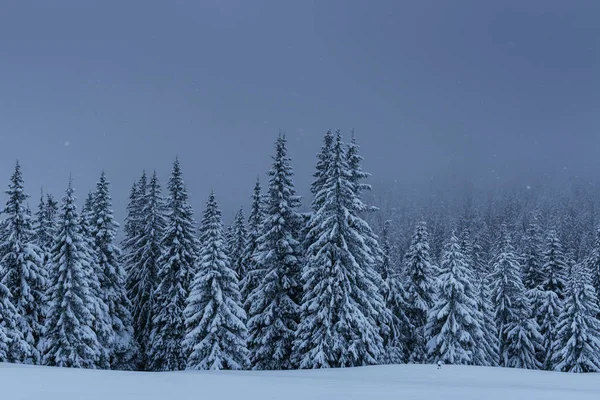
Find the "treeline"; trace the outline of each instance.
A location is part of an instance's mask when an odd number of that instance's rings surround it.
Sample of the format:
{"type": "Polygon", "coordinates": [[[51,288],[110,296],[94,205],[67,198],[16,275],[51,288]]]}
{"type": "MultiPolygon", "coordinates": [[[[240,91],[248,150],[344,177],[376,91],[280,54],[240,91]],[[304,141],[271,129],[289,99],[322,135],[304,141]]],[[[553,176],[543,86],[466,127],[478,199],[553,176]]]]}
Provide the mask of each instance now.
{"type": "Polygon", "coordinates": [[[143,174],[131,188],[122,244],[115,243],[118,225],[113,216],[109,184],[104,172],[79,213],[71,181],[60,206],[51,195],[42,196],[36,214],[30,213],[19,164],[11,178],[0,231],[0,361],[68,367],[160,371],[191,369],[298,369],[347,367],[380,364],[435,362],[580,372],[600,371],[600,234],[593,236],[594,223],[567,225],[563,221],[588,221],[589,206],[569,214],[521,201],[521,197],[504,197],[501,203],[466,201],[454,209],[431,207],[405,207],[394,197],[379,210],[363,201],[370,189],[354,135],[347,144],[339,131],[326,132],[315,168],[310,212],[300,212],[300,198],[296,192],[285,136],[278,136],[266,192],[256,183],[247,220],[240,209],[231,227],[225,230],[214,192],[209,195],[200,224],[196,224],[179,163],[176,159],[164,197],[157,176],[143,174]]]}

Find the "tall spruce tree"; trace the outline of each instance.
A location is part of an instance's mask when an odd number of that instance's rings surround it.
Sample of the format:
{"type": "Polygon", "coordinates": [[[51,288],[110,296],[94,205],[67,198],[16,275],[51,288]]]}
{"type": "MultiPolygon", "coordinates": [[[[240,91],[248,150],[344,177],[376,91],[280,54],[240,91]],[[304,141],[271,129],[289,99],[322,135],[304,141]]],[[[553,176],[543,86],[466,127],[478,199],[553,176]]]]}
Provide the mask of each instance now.
{"type": "Polygon", "coordinates": [[[111,344],[110,351],[111,359],[110,363],[112,369],[132,369],[136,355],[133,335],[132,320],[130,311],[131,305],[126,293],[125,282],[126,276],[121,260],[121,250],[114,244],[117,231],[119,224],[114,220],[111,197],[109,193],[109,184],[103,171],[94,191],[91,230],[100,268],[99,282],[102,289],[103,299],[108,308],[112,326],[111,344]]]}
{"type": "Polygon", "coordinates": [[[17,312],[17,326],[29,348],[27,352],[23,353],[21,358],[14,358],[18,362],[37,364],[41,361],[38,346],[39,340],[42,334],[43,322],[44,293],[47,282],[47,272],[44,266],[44,253],[37,244],[31,216],[26,204],[27,196],[24,192],[23,178],[20,166],[17,162],[6,193],[8,197],[3,213],[6,217],[6,236],[0,245],[2,272],[1,281],[7,288],[17,312]]]}
{"type": "Polygon", "coordinates": [[[0,362],[18,362],[30,355],[30,346],[24,338],[17,325],[19,316],[15,307],[11,301],[11,295],[6,286],[0,282],[0,362]]]}
{"type": "Polygon", "coordinates": [[[540,289],[542,285],[544,277],[543,262],[543,248],[542,231],[538,221],[537,215],[534,215],[527,228],[527,231],[524,240],[523,263],[523,281],[524,285],[527,290],[540,289]]]}
{"type": "Polygon", "coordinates": [[[74,191],[70,180],[63,202],[59,228],[52,251],[50,279],[48,290],[49,308],[45,326],[43,364],[51,366],[82,368],[95,368],[98,355],[99,346],[96,335],[92,327],[94,317],[90,311],[93,301],[90,297],[89,277],[90,261],[85,250],[86,244],[81,235],[75,201],[74,191]]]}
{"type": "Polygon", "coordinates": [[[154,314],[156,310],[154,303],[159,265],[158,261],[162,253],[162,241],[166,226],[164,199],[161,196],[161,190],[159,182],[155,171],[145,191],[144,200],[137,203],[143,205],[143,209],[138,214],[138,224],[137,233],[132,242],[128,262],[130,266],[127,287],[128,295],[132,304],[132,315],[134,330],[134,336],[139,349],[140,367],[145,370],[150,368],[149,353],[150,338],[152,330],[154,314]]]}
{"type": "MultiPolygon", "coordinates": [[[[600,229],[597,229],[595,237],[592,246],[590,254],[585,262],[588,270],[591,276],[591,282],[593,286],[598,297],[598,302],[600,305],[600,229]]],[[[600,318],[600,314],[598,317],[600,318]]]]}
{"type": "Polygon", "coordinates": [[[539,369],[541,365],[536,358],[536,353],[541,347],[543,339],[539,332],[539,327],[535,319],[530,318],[531,305],[521,278],[521,268],[505,224],[501,228],[498,254],[493,265],[493,271],[490,279],[493,283],[492,296],[495,308],[495,318],[500,338],[500,364],[507,367],[533,369],[539,369]]]}
{"type": "Polygon", "coordinates": [[[216,202],[214,193],[210,193],[201,225],[199,267],[192,283],[190,293],[184,313],[187,332],[183,344],[187,354],[187,368],[204,370],[243,369],[248,363],[248,353],[246,345],[246,316],[242,307],[237,274],[231,266],[228,258],[221,218],[221,213],[216,202]]]}
{"type": "Polygon", "coordinates": [[[553,348],[554,352],[553,357],[554,369],[558,371],[571,372],[600,372],[600,322],[596,317],[600,312],[596,295],[593,287],[591,277],[587,267],[578,264],[573,267],[567,286],[565,305],[559,319],[556,338],[553,348]]]}
{"type": "Polygon", "coordinates": [[[539,276],[541,280],[532,297],[534,300],[534,315],[540,327],[540,332],[543,338],[542,348],[539,352],[538,357],[544,369],[550,370],[554,369],[553,362],[553,347],[556,340],[557,328],[559,318],[562,308],[562,302],[564,298],[564,292],[566,284],[567,262],[562,250],[562,246],[557,234],[554,230],[549,230],[548,235],[546,248],[543,254],[543,269],[539,276]]]}
{"type": "Polygon", "coordinates": [[[429,358],[434,361],[442,361],[449,364],[471,364],[475,361],[476,346],[480,344],[483,334],[480,324],[481,318],[477,305],[475,293],[472,286],[473,277],[462,252],[459,238],[453,232],[450,240],[447,244],[441,262],[439,281],[439,291],[434,305],[429,311],[427,324],[425,329],[426,337],[430,338],[427,344],[429,358]]]}
{"type": "Polygon", "coordinates": [[[568,266],[559,237],[555,230],[550,230],[548,233],[546,248],[543,255],[543,274],[541,286],[542,286],[543,290],[554,292],[561,300],[564,298],[564,291],[568,270],[568,266]]]}
{"type": "Polygon", "coordinates": [[[166,203],[167,215],[167,224],[163,238],[161,242],[162,253],[157,262],[158,268],[157,274],[158,282],[154,296],[150,354],[150,368],[156,371],[185,370],[187,358],[182,348],[182,342],[186,333],[183,313],[189,292],[190,280],[197,270],[198,242],[196,235],[196,223],[193,216],[193,210],[188,201],[187,189],[183,180],[181,167],[178,158],[174,163],[172,173],[168,183],[169,196],[166,203]]]}
{"type": "Polygon", "coordinates": [[[264,200],[259,180],[257,179],[254,189],[252,199],[252,204],[250,214],[248,220],[248,239],[243,254],[242,263],[246,272],[240,283],[242,299],[245,311],[249,314],[250,305],[247,301],[250,295],[256,288],[262,278],[262,270],[259,269],[255,258],[258,247],[258,241],[264,219],[264,200]]]}
{"type": "Polygon", "coordinates": [[[400,274],[399,267],[392,262],[392,246],[389,235],[391,221],[384,221],[381,242],[383,257],[381,268],[381,275],[384,285],[382,286],[385,303],[391,314],[390,332],[388,336],[384,337],[385,359],[386,363],[395,364],[407,362],[407,353],[405,345],[407,333],[415,328],[411,326],[406,314],[407,306],[403,283],[400,274]]]}
{"type": "Polygon", "coordinates": [[[267,203],[260,236],[257,241],[255,260],[262,276],[256,287],[245,302],[249,305],[249,318],[248,323],[250,360],[252,369],[290,369],[294,367],[292,360],[292,347],[299,319],[299,307],[302,291],[300,273],[300,267],[302,259],[300,243],[298,239],[302,219],[297,210],[300,204],[300,197],[296,195],[292,178],[293,172],[287,152],[285,136],[280,135],[277,140],[273,166],[269,173],[270,177],[267,203]]]}
{"type": "Polygon", "coordinates": [[[295,343],[295,352],[300,368],[320,368],[356,366],[376,364],[384,359],[384,341],[381,335],[380,316],[389,314],[380,290],[382,280],[375,272],[377,260],[365,237],[365,232],[370,232],[369,225],[356,214],[361,202],[348,163],[346,149],[338,131],[333,145],[327,181],[318,195],[325,200],[309,222],[310,235],[316,239],[308,249],[302,275],[305,290],[302,303],[302,317],[295,343]]]}
{"type": "Polygon", "coordinates": [[[427,227],[424,220],[417,224],[408,250],[405,256],[404,268],[407,309],[407,315],[411,329],[406,333],[407,341],[408,361],[414,363],[424,362],[427,358],[426,341],[424,328],[427,322],[427,315],[429,310],[433,305],[432,295],[435,289],[433,276],[437,270],[432,264],[428,239],[427,227]]]}
{"type": "Polygon", "coordinates": [[[229,247],[229,255],[231,266],[237,274],[239,282],[243,279],[246,273],[244,262],[244,254],[248,233],[245,224],[245,220],[242,207],[236,215],[232,229],[232,234],[231,243],[229,247]]]}
{"type": "Polygon", "coordinates": [[[491,297],[488,279],[480,276],[476,278],[475,285],[477,306],[481,317],[481,326],[483,334],[476,347],[476,351],[474,355],[474,362],[476,365],[489,366],[498,366],[500,358],[499,349],[499,337],[494,315],[494,306],[491,297]]]}
{"type": "Polygon", "coordinates": [[[96,251],[94,238],[92,232],[92,226],[94,215],[93,207],[94,203],[94,197],[92,192],[89,192],[83,206],[79,220],[79,226],[81,239],[83,244],[80,249],[88,263],[82,265],[84,270],[89,288],[89,296],[90,300],[89,307],[93,320],[92,328],[96,336],[98,344],[96,354],[95,366],[100,369],[110,369],[111,347],[112,336],[113,332],[112,327],[112,321],[107,303],[105,301],[104,291],[99,280],[103,273],[98,254],[96,251]]]}

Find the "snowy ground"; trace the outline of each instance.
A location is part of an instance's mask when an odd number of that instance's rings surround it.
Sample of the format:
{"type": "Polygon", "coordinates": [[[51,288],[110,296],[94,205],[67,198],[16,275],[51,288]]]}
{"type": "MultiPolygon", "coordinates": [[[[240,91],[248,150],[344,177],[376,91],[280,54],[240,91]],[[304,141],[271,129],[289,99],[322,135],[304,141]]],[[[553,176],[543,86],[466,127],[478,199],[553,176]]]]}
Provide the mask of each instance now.
{"type": "Polygon", "coordinates": [[[0,399],[19,400],[23,399],[62,400],[108,400],[131,399],[158,400],[217,399],[256,400],[279,399],[283,400],[342,399],[393,399],[412,400],[459,399],[498,400],[536,399],[551,400],[600,399],[600,374],[582,375],[494,368],[445,366],[440,370],[428,365],[410,365],[371,367],[340,370],[301,371],[285,372],[200,372],[192,371],[169,373],[147,373],[77,370],[0,364],[0,399]]]}

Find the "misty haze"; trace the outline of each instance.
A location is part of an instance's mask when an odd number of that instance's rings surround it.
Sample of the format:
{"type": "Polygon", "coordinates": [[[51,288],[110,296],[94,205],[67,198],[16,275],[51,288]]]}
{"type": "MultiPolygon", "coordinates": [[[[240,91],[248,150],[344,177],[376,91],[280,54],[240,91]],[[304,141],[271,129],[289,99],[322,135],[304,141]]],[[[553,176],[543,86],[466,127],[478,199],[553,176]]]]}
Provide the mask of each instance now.
{"type": "Polygon", "coordinates": [[[600,2],[592,0],[419,1],[311,0],[104,1],[55,0],[46,2],[0,1],[0,186],[0,318],[0,398],[92,399],[283,398],[430,399],[499,398],[593,399],[600,393],[600,264],[600,2]]]}

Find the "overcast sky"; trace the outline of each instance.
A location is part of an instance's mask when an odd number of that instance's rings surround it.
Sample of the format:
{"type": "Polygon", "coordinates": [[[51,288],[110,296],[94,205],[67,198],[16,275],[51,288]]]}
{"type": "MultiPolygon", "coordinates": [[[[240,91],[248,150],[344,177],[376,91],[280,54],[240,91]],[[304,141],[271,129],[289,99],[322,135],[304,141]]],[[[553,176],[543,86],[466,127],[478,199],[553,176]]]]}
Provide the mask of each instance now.
{"type": "Polygon", "coordinates": [[[210,189],[214,189],[228,219],[240,204],[247,204],[257,174],[264,182],[278,130],[286,131],[300,194],[306,195],[322,135],[328,128],[355,129],[374,182],[399,182],[409,184],[429,179],[442,183],[466,178],[489,184],[508,178],[528,183],[541,174],[574,173],[598,179],[600,169],[600,0],[535,0],[493,1],[395,0],[283,1],[236,0],[206,1],[0,1],[0,186],[5,188],[17,157],[21,161],[33,207],[41,186],[61,198],[71,171],[80,200],[94,184],[103,168],[111,179],[116,213],[121,221],[129,188],[142,169],[157,169],[164,184],[175,156],[179,155],[198,220],[210,189]]]}

